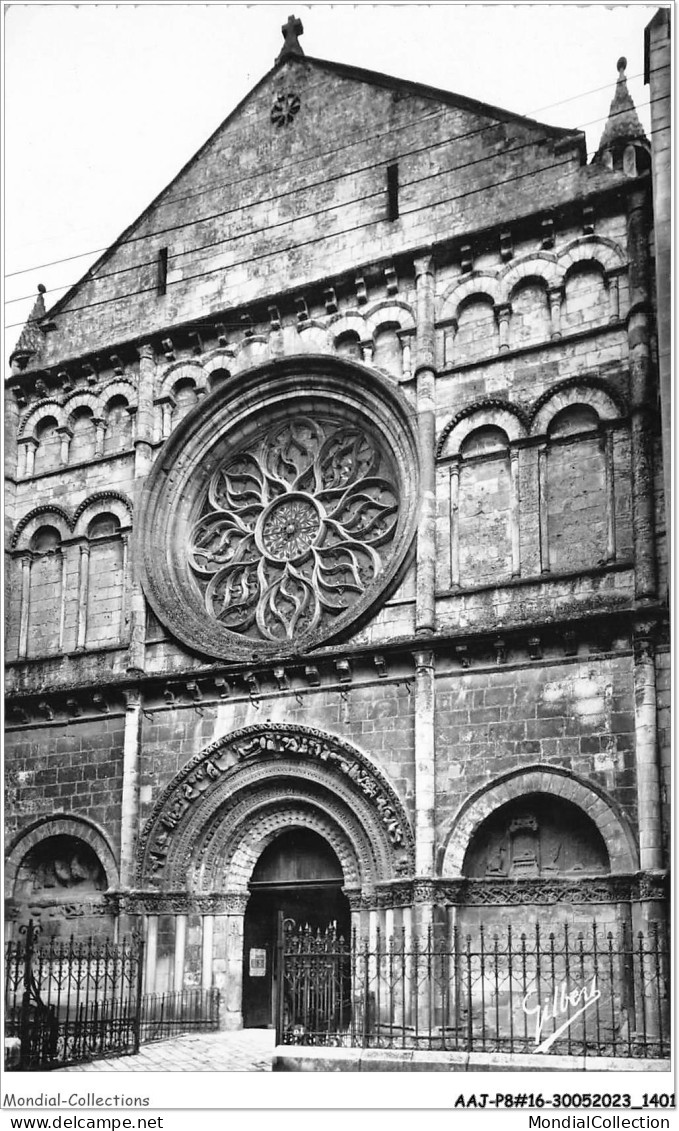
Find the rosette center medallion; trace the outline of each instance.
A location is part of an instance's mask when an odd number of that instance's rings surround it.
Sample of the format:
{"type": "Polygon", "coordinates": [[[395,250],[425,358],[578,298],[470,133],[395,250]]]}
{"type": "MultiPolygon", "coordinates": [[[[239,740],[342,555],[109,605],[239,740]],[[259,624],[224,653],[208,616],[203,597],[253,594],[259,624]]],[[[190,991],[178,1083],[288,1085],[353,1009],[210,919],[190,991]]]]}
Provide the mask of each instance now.
{"type": "Polygon", "coordinates": [[[378,443],[361,428],[327,419],[300,416],[269,429],[219,467],[210,480],[204,512],[192,529],[188,562],[204,592],[206,611],[233,632],[270,641],[287,641],[346,611],[382,572],[398,522],[399,492],[390,463],[378,443]]]}

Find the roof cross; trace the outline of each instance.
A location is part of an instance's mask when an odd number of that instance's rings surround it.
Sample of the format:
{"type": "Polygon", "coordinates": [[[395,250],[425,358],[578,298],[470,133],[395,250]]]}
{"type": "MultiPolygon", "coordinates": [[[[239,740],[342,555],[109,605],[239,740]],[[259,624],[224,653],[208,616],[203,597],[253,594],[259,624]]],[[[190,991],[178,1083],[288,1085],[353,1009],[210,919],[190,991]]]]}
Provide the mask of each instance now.
{"type": "Polygon", "coordinates": [[[303,26],[301,20],[293,15],[288,16],[287,23],[283,25],[281,29],[284,39],[284,44],[276,61],[277,63],[290,56],[300,56],[305,54],[299,42],[298,37],[303,34],[303,26]]]}

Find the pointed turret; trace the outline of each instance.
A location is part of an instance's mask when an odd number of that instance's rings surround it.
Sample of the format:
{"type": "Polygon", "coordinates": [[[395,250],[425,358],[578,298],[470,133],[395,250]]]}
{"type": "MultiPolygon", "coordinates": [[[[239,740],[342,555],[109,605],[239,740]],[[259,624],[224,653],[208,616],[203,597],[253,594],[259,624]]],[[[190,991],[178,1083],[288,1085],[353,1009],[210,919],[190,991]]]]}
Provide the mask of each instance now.
{"type": "Polygon", "coordinates": [[[635,176],[648,167],[648,156],[650,152],[650,146],[627,86],[626,73],[627,60],[624,56],[617,61],[618,76],[614,96],[610,106],[609,115],[601,137],[598,149],[593,160],[612,169],[623,169],[627,174],[635,176]],[[639,161],[641,154],[646,155],[639,161]]]}
{"type": "Polygon", "coordinates": [[[10,365],[13,371],[20,371],[25,369],[30,360],[41,351],[44,337],[39,325],[46,313],[44,298],[46,287],[42,284],[38,284],[38,294],[28,319],[10,356],[10,365]]]}

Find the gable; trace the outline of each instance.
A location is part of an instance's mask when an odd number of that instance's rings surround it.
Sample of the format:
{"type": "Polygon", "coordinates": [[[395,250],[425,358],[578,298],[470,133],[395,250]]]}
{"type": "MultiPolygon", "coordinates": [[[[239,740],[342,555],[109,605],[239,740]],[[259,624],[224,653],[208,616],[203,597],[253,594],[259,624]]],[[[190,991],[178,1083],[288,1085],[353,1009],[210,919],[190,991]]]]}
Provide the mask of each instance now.
{"type": "Polygon", "coordinates": [[[571,191],[579,164],[577,153],[556,155],[553,147],[567,132],[419,85],[307,58],[294,58],[268,73],[172,182],[51,312],[57,329],[47,337],[43,364],[177,325],[255,303],[375,260],[428,246],[534,210],[536,183],[544,206],[571,191]],[[387,166],[398,163],[399,219],[388,219],[387,166]],[[167,248],[167,291],[158,294],[158,256],[167,248]]]}

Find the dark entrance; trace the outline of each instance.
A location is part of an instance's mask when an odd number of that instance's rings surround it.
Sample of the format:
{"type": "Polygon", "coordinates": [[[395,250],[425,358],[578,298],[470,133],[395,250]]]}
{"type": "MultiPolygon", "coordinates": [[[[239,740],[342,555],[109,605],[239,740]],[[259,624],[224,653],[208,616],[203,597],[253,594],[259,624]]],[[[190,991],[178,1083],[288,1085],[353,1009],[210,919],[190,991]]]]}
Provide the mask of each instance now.
{"type": "Polygon", "coordinates": [[[332,923],[336,924],[338,934],[348,940],[350,932],[350,911],[348,902],[342,891],[343,877],[340,863],[334,852],[321,836],[309,830],[298,829],[280,835],[262,854],[253,871],[244,923],[244,957],[242,1002],[244,1027],[272,1027],[273,1021],[274,966],[278,915],[281,911],[284,919],[293,920],[296,926],[324,930],[332,923]]]}

